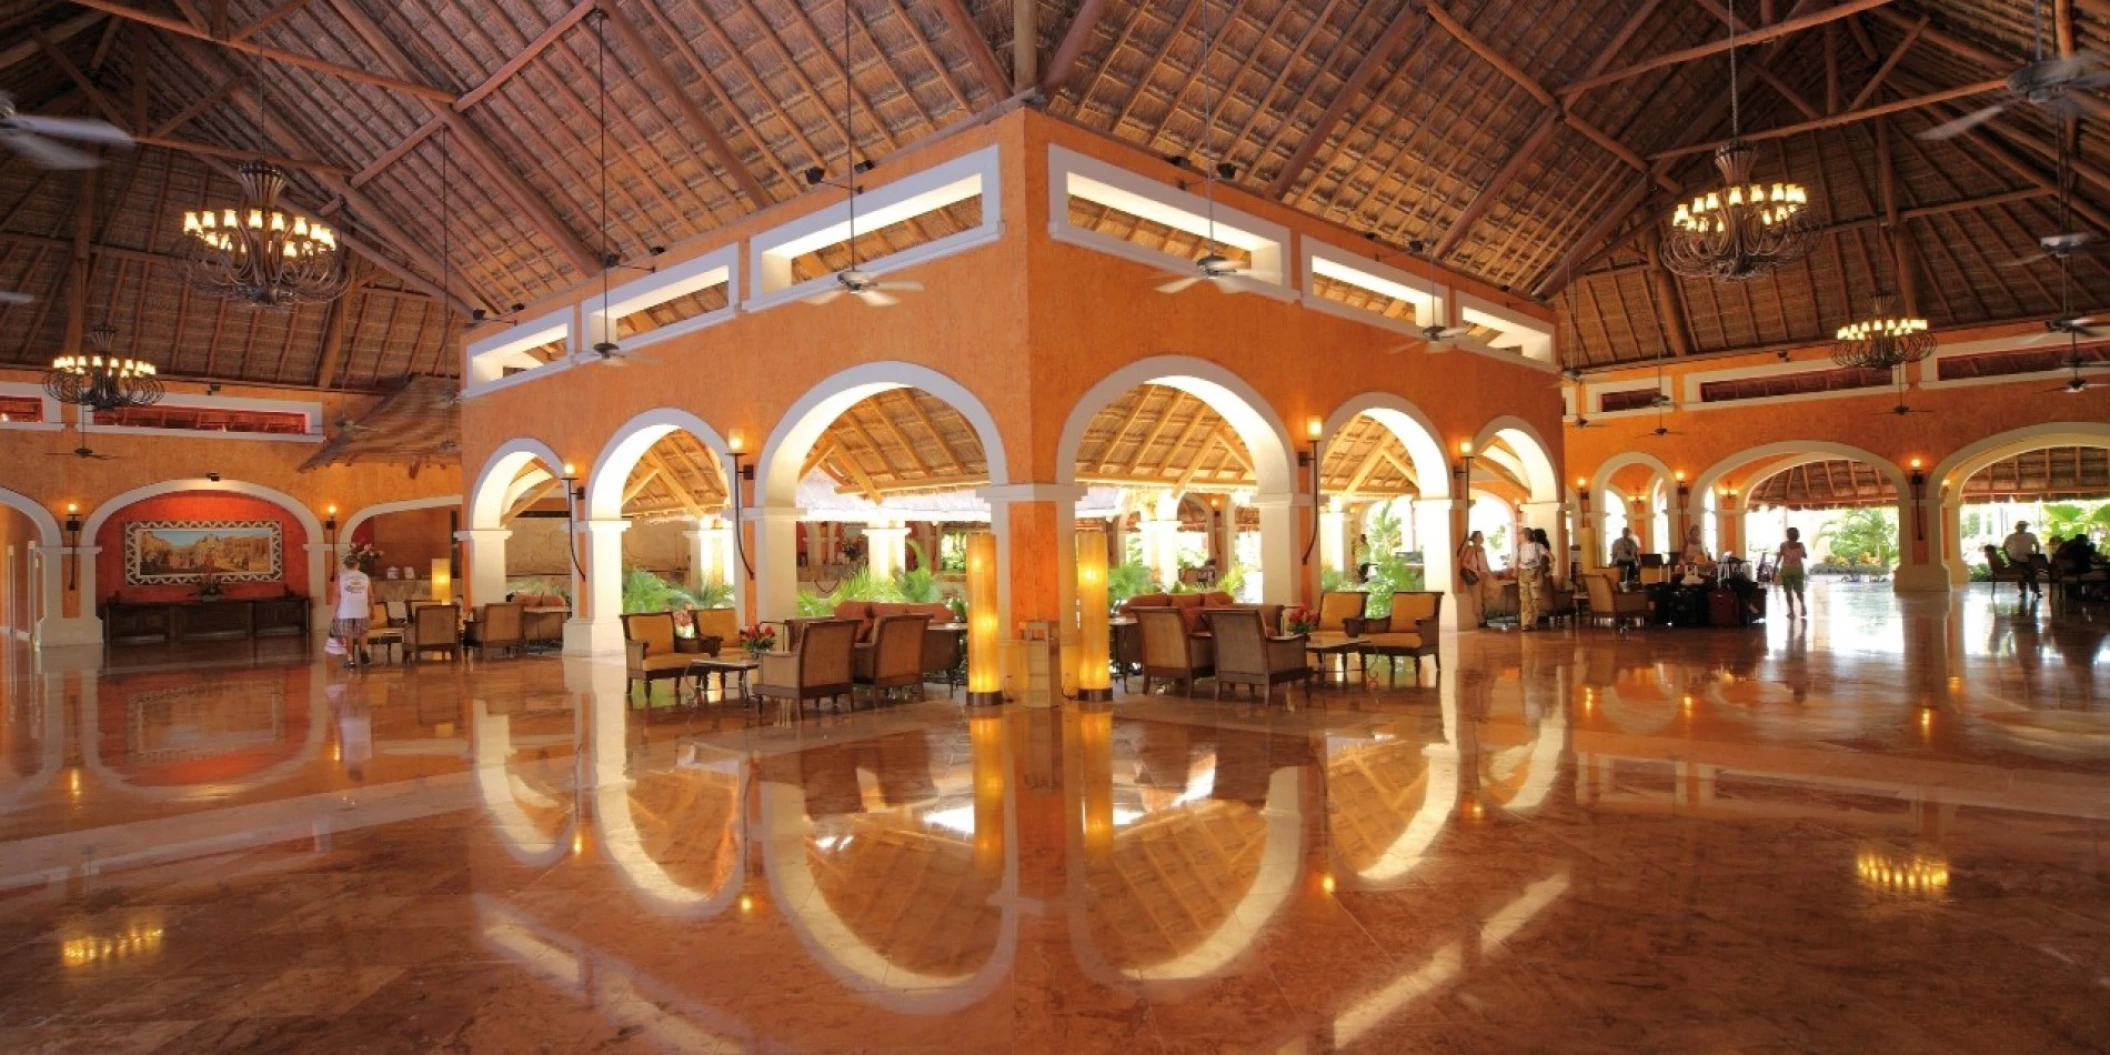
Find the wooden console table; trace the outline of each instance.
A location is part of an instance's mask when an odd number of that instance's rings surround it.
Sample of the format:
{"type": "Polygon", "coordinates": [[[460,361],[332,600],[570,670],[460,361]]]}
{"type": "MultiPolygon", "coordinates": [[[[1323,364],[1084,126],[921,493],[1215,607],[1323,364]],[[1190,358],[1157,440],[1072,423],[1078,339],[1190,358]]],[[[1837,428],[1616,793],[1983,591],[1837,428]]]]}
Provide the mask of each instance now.
{"type": "Polygon", "coordinates": [[[159,641],[227,640],[286,635],[306,636],[310,629],[310,599],[299,596],[209,601],[197,600],[139,603],[111,601],[102,608],[106,640],[111,643],[159,641]]]}

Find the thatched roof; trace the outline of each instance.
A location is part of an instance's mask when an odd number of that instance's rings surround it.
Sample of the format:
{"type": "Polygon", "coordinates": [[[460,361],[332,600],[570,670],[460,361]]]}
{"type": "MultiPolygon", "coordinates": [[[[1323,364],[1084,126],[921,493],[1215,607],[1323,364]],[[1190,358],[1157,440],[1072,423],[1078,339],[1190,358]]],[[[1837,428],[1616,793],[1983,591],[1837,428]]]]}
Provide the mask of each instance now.
{"type": "MultiPolygon", "coordinates": [[[[1923,142],[1915,134],[1997,96],[1984,87],[2033,56],[2032,0],[1450,0],[1032,3],[1021,0],[849,0],[849,35],[837,0],[605,0],[606,27],[596,27],[591,1],[285,0],[0,0],[0,84],[30,113],[102,115],[167,144],[119,154],[92,180],[47,174],[15,159],[0,165],[0,285],[41,299],[0,313],[0,362],[42,362],[62,341],[76,210],[91,208],[90,317],[107,316],[170,375],[366,387],[414,373],[453,372],[452,319],[432,298],[444,284],[460,311],[529,301],[590,277],[604,249],[628,259],[806,192],[803,169],[887,156],[1034,87],[1051,114],[1160,154],[1235,164],[1234,185],[1367,234],[1399,255],[1424,257],[1558,306],[1570,363],[1604,364],[1822,339],[1890,280],[1885,230],[1897,230],[1919,309],[1939,326],[2048,316],[2060,302],[2055,264],[2000,268],[2062,225],[2050,194],[2061,123],[2025,106],[1955,141],[1923,142]],[[181,207],[231,199],[230,158],[199,151],[264,151],[302,161],[291,197],[341,225],[363,260],[358,288],[338,306],[259,317],[185,294],[170,254],[181,207]],[[1743,130],[1762,138],[1760,175],[1807,183],[1824,233],[1815,255],[1770,279],[1739,285],[1659,279],[1647,247],[1669,205],[1711,178],[1704,147],[1727,134],[1725,14],[1767,37],[1741,49],[1743,130]],[[609,238],[600,235],[596,66],[600,30],[608,40],[609,238]],[[1931,103],[1920,97],[1970,85],[1982,90],[1931,103]],[[258,75],[271,107],[258,129],[258,75]]],[[[2078,125],[2074,226],[2110,229],[2110,143],[2093,118],[2078,125]]],[[[2046,50],[2110,50],[2110,3],[2080,0],[2044,34],[2046,50]]],[[[2072,265],[2077,309],[2110,303],[2110,266],[2088,256],[2072,265]]],[[[944,214],[869,237],[899,245],[929,239],[973,218],[944,214]]]]}

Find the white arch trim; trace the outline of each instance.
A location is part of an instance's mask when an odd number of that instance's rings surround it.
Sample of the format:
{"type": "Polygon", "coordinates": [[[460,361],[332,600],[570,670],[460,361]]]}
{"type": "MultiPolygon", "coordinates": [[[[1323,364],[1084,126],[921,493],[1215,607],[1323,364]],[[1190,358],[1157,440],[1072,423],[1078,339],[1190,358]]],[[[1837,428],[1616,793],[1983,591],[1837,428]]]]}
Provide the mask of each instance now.
{"type": "Polygon", "coordinates": [[[320,522],[305,504],[285,493],[263,485],[233,480],[214,481],[203,478],[163,481],[131,489],[101,503],[86,520],[82,534],[85,545],[91,545],[101,526],[115,513],[140,501],[166,494],[196,491],[238,494],[265,500],[292,514],[305,530],[311,543],[321,543],[323,534],[320,522]]]}
{"type": "Polygon", "coordinates": [[[523,437],[511,440],[497,448],[486,461],[470,491],[469,529],[493,529],[501,527],[506,508],[505,500],[513,478],[528,464],[539,461],[553,473],[561,470],[562,460],[549,446],[536,439],[523,437]]]}
{"type": "Polygon", "coordinates": [[[1423,500],[1447,500],[1450,496],[1450,465],[1437,430],[1424,412],[1409,400],[1388,393],[1372,392],[1355,396],[1336,409],[1323,426],[1323,439],[1328,442],[1357,417],[1368,416],[1387,428],[1405,447],[1415,468],[1417,488],[1423,500]]]}
{"type": "Polygon", "coordinates": [[[27,496],[11,490],[0,488],[0,505],[16,510],[32,521],[38,531],[40,544],[45,547],[55,549],[63,544],[59,523],[52,513],[42,505],[27,496]]]}
{"type": "Polygon", "coordinates": [[[1292,459],[1295,448],[1279,415],[1248,382],[1224,366],[1192,356],[1169,355],[1142,359],[1114,371],[1091,387],[1072,408],[1061,433],[1056,462],[1056,483],[1075,484],[1077,458],[1090,421],[1122,394],[1143,384],[1159,384],[1178,389],[1199,398],[1226,419],[1245,444],[1254,461],[1258,494],[1284,495],[1296,492],[1292,459]]]}
{"type": "Polygon", "coordinates": [[[657,408],[640,413],[619,427],[598,455],[589,472],[586,498],[589,518],[597,520],[614,520],[622,517],[623,493],[635,465],[654,444],[676,430],[688,432],[713,452],[723,473],[730,460],[729,446],[717,430],[695,414],[678,408],[657,408]]]}
{"type": "MultiPolygon", "coordinates": [[[[1641,465],[1649,469],[1658,479],[1667,480],[1672,478],[1672,471],[1662,460],[1651,454],[1635,451],[1620,453],[1602,463],[1590,478],[1592,491],[1603,492],[1614,490],[1611,482],[1620,471],[1632,465],[1641,465]]],[[[1629,497],[1645,497],[1638,494],[1629,497]]]]}
{"type": "Polygon", "coordinates": [[[1952,494],[1960,498],[1962,486],[1970,477],[1993,463],[2018,453],[2049,446],[2075,446],[2110,447],[2110,422],[2060,421],[2023,427],[1994,435],[1961,448],[1935,466],[1928,479],[1938,486],[1947,482],[1952,494]]]}
{"type": "Polygon", "coordinates": [[[1746,465],[1772,460],[1769,470],[1775,472],[1793,465],[1838,458],[1862,462],[1878,470],[1893,486],[1901,501],[1909,500],[1910,486],[1905,474],[1889,460],[1859,447],[1829,441],[1791,440],[1760,445],[1730,455],[1715,463],[1691,481],[1689,499],[1693,511],[1700,510],[1706,497],[1722,477],[1746,465]]]}
{"type": "Polygon", "coordinates": [[[1529,492],[1529,499],[1534,502],[1558,501],[1562,496],[1560,476],[1554,465],[1550,447],[1538,430],[1527,421],[1512,415],[1504,415],[1487,422],[1474,439],[1475,452],[1487,450],[1497,438],[1504,442],[1516,453],[1522,464],[1524,482],[1529,492]]]}
{"type": "Polygon", "coordinates": [[[462,505],[462,496],[457,494],[379,503],[362,508],[344,522],[341,532],[342,537],[349,538],[357,528],[372,518],[386,514],[462,505]]]}
{"type": "MultiPolygon", "coordinates": [[[[882,361],[859,365],[826,378],[800,397],[780,419],[758,457],[758,497],[764,507],[787,508],[793,506],[804,460],[828,426],[858,402],[882,392],[903,388],[918,388],[947,403],[967,420],[983,446],[990,486],[1003,486],[1011,483],[1002,434],[992,414],[973,392],[947,375],[923,366],[901,361],[882,361]]],[[[716,436],[708,431],[698,435],[716,436]]]]}

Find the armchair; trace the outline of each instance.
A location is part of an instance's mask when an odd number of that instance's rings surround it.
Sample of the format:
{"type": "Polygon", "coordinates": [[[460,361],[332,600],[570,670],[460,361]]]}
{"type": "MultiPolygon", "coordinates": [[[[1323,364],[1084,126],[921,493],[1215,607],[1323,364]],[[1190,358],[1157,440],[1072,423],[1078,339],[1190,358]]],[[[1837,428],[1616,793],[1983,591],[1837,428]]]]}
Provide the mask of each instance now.
{"type": "Polygon", "coordinates": [[[1590,617],[1594,619],[1609,619],[1622,634],[1628,630],[1630,621],[1635,625],[1647,620],[1650,610],[1650,603],[1646,594],[1635,592],[1621,592],[1614,589],[1614,578],[1608,573],[1592,573],[1582,576],[1587,594],[1590,617]]]}
{"type": "Polygon", "coordinates": [[[1197,678],[1212,676],[1214,658],[1211,638],[1190,634],[1185,617],[1176,608],[1138,608],[1134,610],[1142,635],[1144,690],[1148,694],[1153,678],[1179,682],[1183,693],[1191,693],[1197,678]]]}
{"type": "Polygon", "coordinates": [[[495,603],[481,606],[477,620],[468,626],[464,638],[465,645],[478,648],[478,659],[486,659],[493,648],[519,650],[525,647],[524,623],[526,606],[516,603],[495,603]]]}
{"type": "Polygon", "coordinates": [[[870,642],[856,644],[854,656],[854,683],[871,689],[876,707],[880,694],[892,689],[914,687],[920,689],[923,682],[925,661],[925,633],[931,616],[925,614],[883,615],[877,618],[870,642]]]}
{"type": "Polygon", "coordinates": [[[460,611],[457,605],[426,604],[412,610],[412,617],[405,645],[406,655],[411,659],[418,659],[426,652],[444,652],[450,660],[458,658],[460,647],[460,611]]]}
{"type": "Polygon", "coordinates": [[[677,650],[672,612],[628,613],[622,616],[629,683],[643,685],[649,699],[652,681],[673,680],[678,698],[681,680],[688,676],[692,657],[677,650]]]}
{"type": "Polygon", "coordinates": [[[1357,635],[1349,622],[1362,620],[1369,596],[1365,593],[1352,591],[1337,591],[1322,594],[1319,607],[1319,624],[1309,636],[1314,644],[1335,644],[1357,635]]]}
{"type": "Polygon", "coordinates": [[[367,642],[370,650],[399,649],[404,644],[407,628],[407,611],[398,616],[395,602],[385,602],[374,606],[375,618],[367,634],[367,642]]]}
{"type": "Polygon", "coordinates": [[[1212,632],[1216,675],[1215,698],[1220,699],[1223,685],[1229,683],[1261,688],[1270,702],[1275,684],[1304,681],[1308,690],[1312,672],[1306,661],[1305,648],[1308,641],[1305,635],[1275,636],[1267,635],[1262,614],[1255,607],[1207,610],[1212,632]]]}
{"type": "Polygon", "coordinates": [[[789,699],[802,711],[807,699],[836,698],[853,693],[854,684],[854,653],[859,620],[803,620],[798,646],[790,651],[761,653],[753,691],[758,697],[789,699]]]}
{"type": "MultiPolygon", "coordinates": [[[[1420,657],[1431,657],[1440,669],[1440,610],[1444,596],[1440,591],[1396,592],[1392,598],[1390,615],[1354,621],[1365,643],[1361,648],[1366,666],[1369,655],[1412,659],[1418,677],[1420,657]]],[[[1392,667],[1395,679],[1397,663],[1392,667]]]]}

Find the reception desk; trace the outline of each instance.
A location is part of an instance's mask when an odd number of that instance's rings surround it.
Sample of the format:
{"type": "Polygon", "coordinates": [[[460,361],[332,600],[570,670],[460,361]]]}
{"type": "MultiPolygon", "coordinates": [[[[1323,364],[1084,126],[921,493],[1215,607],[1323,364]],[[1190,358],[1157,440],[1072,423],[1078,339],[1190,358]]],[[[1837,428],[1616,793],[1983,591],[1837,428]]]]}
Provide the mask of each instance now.
{"type": "Polygon", "coordinates": [[[286,635],[306,635],[310,628],[310,600],[299,595],[259,599],[192,600],[142,603],[111,601],[101,611],[107,642],[114,643],[227,640],[286,635]]]}

